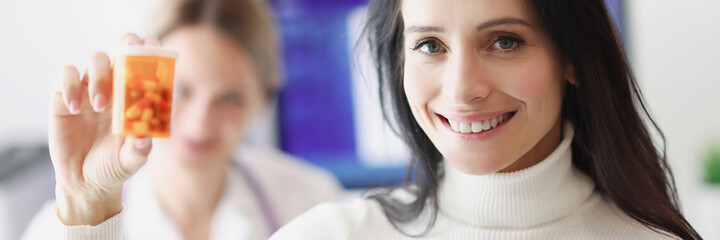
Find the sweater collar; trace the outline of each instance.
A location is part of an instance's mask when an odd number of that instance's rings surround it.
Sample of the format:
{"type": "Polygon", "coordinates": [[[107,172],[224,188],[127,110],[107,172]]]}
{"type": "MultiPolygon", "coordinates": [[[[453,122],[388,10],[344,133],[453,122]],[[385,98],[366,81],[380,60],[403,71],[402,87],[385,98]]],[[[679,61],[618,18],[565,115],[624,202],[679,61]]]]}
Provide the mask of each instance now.
{"type": "Polygon", "coordinates": [[[529,227],[551,222],[567,215],[580,206],[592,193],[594,189],[594,183],[589,177],[572,166],[572,160],[571,143],[574,136],[574,131],[572,125],[567,123],[564,127],[564,138],[558,146],[546,159],[535,165],[519,171],[507,173],[500,173],[478,176],[468,175],[444,163],[445,176],[440,185],[438,196],[438,202],[440,209],[440,214],[444,214],[451,218],[470,225],[488,227],[529,227]]]}

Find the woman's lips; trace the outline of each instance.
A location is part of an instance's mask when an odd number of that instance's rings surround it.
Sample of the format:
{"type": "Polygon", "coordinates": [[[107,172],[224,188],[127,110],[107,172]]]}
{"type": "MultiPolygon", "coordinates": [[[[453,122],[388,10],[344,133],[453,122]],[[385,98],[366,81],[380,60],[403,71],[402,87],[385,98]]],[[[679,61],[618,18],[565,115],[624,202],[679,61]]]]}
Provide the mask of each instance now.
{"type": "Polygon", "coordinates": [[[212,149],[213,145],[213,142],[209,140],[193,140],[186,138],[182,138],[182,143],[184,147],[192,152],[197,153],[205,153],[212,149]]]}
{"type": "Polygon", "coordinates": [[[517,111],[507,111],[490,114],[479,114],[473,115],[455,116],[448,118],[440,114],[436,114],[448,129],[455,133],[466,135],[480,134],[492,132],[494,130],[503,126],[512,119],[517,111]]]}

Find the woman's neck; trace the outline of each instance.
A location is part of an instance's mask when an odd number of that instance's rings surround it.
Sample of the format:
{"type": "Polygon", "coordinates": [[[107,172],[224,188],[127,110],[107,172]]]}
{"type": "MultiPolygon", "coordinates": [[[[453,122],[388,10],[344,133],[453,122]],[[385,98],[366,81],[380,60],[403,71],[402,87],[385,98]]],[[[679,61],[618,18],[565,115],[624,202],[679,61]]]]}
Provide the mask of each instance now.
{"type": "Polygon", "coordinates": [[[587,175],[572,166],[572,142],[574,138],[574,131],[571,124],[565,124],[561,142],[545,159],[530,167],[507,173],[499,173],[483,175],[474,175],[466,174],[448,164],[443,165],[445,174],[438,190],[438,202],[440,211],[451,218],[472,226],[510,229],[515,228],[527,228],[552,222],[566,216],[582,206],[593,193],[595,184],[587,175]]]}
{"type": "Polygon", "coordinates": [[[207,238],[210,224],[215,209],[225,188],[229,156],[223,160],[213,161],[209,159],[203,160],[212,163],[200,168],[191,168],[184,165],[177,159],[173,159],[169,156],[152,156],[146,166],[151,184],[161,206],[168,216],[176,225],[186,238],[191,239],[193,235],[197,236],[199,231],[207,238]]]}
{"type": "Polygon", "coordinates": [[[559,118],[545,136],[529,151],[519,159],[509,166],[497,172],[504,173],[513,172],[531,167],[549,156],[558,146],[563,139],[563,124],[560,118],[559,118]]]}

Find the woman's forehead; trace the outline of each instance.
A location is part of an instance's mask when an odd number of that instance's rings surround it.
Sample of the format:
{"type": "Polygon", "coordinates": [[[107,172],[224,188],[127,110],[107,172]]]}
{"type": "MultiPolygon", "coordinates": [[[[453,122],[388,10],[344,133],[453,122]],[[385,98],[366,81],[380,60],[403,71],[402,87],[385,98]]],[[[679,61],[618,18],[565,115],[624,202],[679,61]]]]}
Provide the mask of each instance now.
{"type": "Polygon", "coordinates": [[[242,84],[249,79],[253,79],[257,78],[253,64],[242,47],[238,46],[220,34],[207,29],[195,28],[180,28],[166,38],[164,43],[167,47],[175,49],[180,53],[177,62],[176,74],[179,79],[193,79],[202,80],[199,84],[207,83],[212,84],[233,85],[242,84]]]}
{"type": "Polygon", "coordinates": [[[532,25],[536,25],[534,22],[535,18],[533,12],[528,4],[525,0],[454,0],[450,1],[444,0],[404,0],[401,5],[401,12],[406,29],[412,26],[430,26],[441,27],[443,31],[451,27],[457,27],[468,28],[472,30],[485,23],[500,19],[519,19],[532,25]]]}

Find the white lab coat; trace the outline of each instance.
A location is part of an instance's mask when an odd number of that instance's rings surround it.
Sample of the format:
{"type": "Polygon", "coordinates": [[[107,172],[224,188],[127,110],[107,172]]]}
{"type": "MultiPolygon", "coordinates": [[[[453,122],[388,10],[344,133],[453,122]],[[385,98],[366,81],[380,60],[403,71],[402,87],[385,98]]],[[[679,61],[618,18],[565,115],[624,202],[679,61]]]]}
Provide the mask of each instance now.
{"type": "MultiPolygon", "coordinates": [[[[268,149],[259,151],[242,150],[236,155],[236,159],[247,171],[264,197],[258,197],[247,177],[238,167],[229,167],[226,187],[220,200],[211,223],[210,239],[266,239],[272,234],[269,218],[275,218],[276,222],[281,225],[321,202],[339,200],[341,189],[335,179],[328,173],[277,151],[268,149]],[[262,202],[270,209],[270,213],[263,211],[262,202]]],[[[65,239],[71,235],[99,236],[119,239],[120,235],[125,239],[182,239],[180,232],[163,211],[152,189],[145,173],[141,170],[127,183],[123,201],[124,207],[122,212],[97,226],[68,227],[63,225],[58,219],[54,209],[54,202],[47,203],[35,217],[26,230],[23,239],[65,239]]]]}

